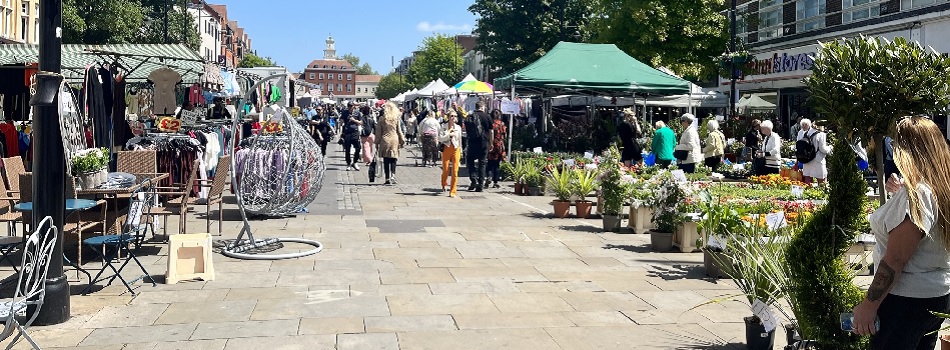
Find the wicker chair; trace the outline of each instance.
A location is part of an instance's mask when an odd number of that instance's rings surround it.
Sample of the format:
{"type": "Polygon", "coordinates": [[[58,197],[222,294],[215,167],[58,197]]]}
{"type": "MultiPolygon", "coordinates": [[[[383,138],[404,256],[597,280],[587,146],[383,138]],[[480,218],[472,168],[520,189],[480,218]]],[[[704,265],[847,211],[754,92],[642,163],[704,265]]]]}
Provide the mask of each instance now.
{"type": "Polygon", "coordinates": [[[27,173],[22,158],[18,156],[7,158],[2,158],[4,173],[8,190],[14,194],[18,194],[21,190],[20,175],[27,173]]]}
{"type": "Polygon", "coordinates": [[[116,171],[134,174],[151,174],[157,172],[157,153],[153,150],[142,150],[138,151],[123,151],[117,152],[117,156],[116,171]]]}
{"type": "Polygon", "coordinates": [[[209,234],[211,230],[210,218],[210,212],[212,205],[218,204],[218,219],[219,227],[218,234],[222,234],[223,222],[223,203],[224,191],[230,176],[231,156],[227,155],[219,158],[214,178],[209,180],[199,180],[199,182],[203,182],[202,186],[209,188],[207,200],[196,201],[195,205],[204,205],[206,208],[206,224],[209,234]]]}
{"type": "Polygon", "coordinates": [[[171,187],[156,187],[157,194],[166,197],[163,207],[157,208],[152,208],[149,214],[154,217],[162,216],[166,238],[168,235],[167,227],[168,217],[174,215],[179,216],[179,233],[187,233],[187,214],[190,205],[194,202],[191,195],[198,179],[200,168],[200,160],[195,160],[193,164],[193,170],[186,182],[179,184],[175,184],[171,187]]]}

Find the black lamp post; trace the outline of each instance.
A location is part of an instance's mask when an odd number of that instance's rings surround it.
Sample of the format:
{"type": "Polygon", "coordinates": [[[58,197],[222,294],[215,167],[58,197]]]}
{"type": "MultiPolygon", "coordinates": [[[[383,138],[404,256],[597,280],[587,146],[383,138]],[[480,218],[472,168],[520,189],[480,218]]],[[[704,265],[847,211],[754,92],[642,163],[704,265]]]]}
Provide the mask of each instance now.
{"type": "Polygon", "coordinates": [[[47,325],[63,323],[70,318],[70,293],[66,277],[63,272],[63,228],[65,208],[65,169],[66,165],[58,111],[58,93],[61,81],[62,13],[62,0],[41,0],[40,5],[39,52],[37,82],[37,94],[31,102],[35,109],[33,125],[34,152],[32,192],[40,195],[34,196],[33,228],[47,216],[51,216],[54,225],[60,233],[55,241],[52,257],[48,262],[48,272],[45,288],[45,299],[34,324],[47,325]]]}
{"type": "Polygon", "coordinates": [[[167,44],[169,43],[169,29],[168,0],[164,0],[164,43],[167,44]]]}
{"type": "Polygon", "coordinates": [[[736,98],[737,90],[736,83],[737,79],[735,59],[733,57],[736,50],[737,21],[736,17],[737,7],[737,0],[731,0],[730,23],[731,28],[730,41],[730,52],[734,54],[730,56],[730,94],[730,117],[736,117],[736,98]]]}

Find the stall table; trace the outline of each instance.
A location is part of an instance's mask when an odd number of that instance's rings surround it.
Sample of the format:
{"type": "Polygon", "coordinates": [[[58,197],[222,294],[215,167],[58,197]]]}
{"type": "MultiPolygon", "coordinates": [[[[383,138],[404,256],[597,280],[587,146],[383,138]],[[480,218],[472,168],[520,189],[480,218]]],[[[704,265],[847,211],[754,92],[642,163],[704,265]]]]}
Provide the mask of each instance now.
{"type": "Polygon", "coordinates": [[[103,198],[107,200],[109,210],[106,218],[107,234],[115,234],[120,233],[125,219],[126,211],[128,205],[127,201],[122,201],[122,199],[128,199],[129,196],[141,187],[141,183],[146,179],[150,179],[155,184],[164,179],[170,176],[166,173],[145,173],[141,174],[133,174],[137,180],[130,186],[122,188],[100,189],[97,188],[77,190],[77,195],[84,197],[92,197],[103,198]]]}

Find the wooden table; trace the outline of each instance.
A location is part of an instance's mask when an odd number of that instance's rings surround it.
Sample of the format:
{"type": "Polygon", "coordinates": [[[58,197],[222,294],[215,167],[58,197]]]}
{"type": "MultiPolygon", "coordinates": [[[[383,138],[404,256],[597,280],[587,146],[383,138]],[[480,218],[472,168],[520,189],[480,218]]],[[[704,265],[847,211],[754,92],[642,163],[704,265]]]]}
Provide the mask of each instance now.
{"type": "Polygon", "coordinates": [[[157,187],[158,182],[170,176],[166,173],[145,173],[141,174],[133,174],[137,180],[130,187],[107,189],[97,189],[97,188],[77,190],[77,195],[83,197],[89,197],[102,198],[108,201],[108,210],[106,218],[106,234],[113,234],[121,232],[125,217],[128,203],[123,203],[121,199],[128,199],[129,196],[141,187],[142,182],[146,179],[151,179],[152,183],[157,187]]]}

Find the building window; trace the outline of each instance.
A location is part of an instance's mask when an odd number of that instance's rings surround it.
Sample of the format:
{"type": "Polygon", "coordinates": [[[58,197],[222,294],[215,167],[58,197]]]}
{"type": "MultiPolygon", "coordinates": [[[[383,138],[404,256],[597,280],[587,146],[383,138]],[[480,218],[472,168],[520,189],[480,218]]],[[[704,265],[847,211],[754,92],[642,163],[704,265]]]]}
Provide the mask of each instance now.
{"type": "Polygon", "coordinates": [[[342,92],[343,90],[343,88],[342,84],[336,84],[336,87],[337,91],[342,92]]]}
{"type": "Polygon", "coordinates": [[[334,65],[330,67],[333,69],[336,69],[336,65],[334,65]]]}
{"type": "Polygon", "coordinates": [[[759,38],[760,40],[778,37],[781,36],[782,30],[782,25],[783,13],[782,15],[783,4],[781,0],[760,0],[759,21],[759,38]]]}
{"type": "Polygon", "coordinates": [[[29,30],[28,23],[28,18],[22,16],[21,21],[21,40],[26,41],[28,36],[28,28],[29,30]]]}
{"type": "Polygon", "coordinates": [[[315,79],[316,75],[315,73],[309,73],[309,80],[313,80],[315,79]]]}
{"type": "Polygon", "coordinates": [[[336,79],[342,81],[343,79],[343,74],[338,74],[338,79],[336,79]]]}
{"type": "Polygon", "coordinates": [[[880,4],[881,0],[843,0],[842,7],[843,8],[842,15],[842,23],[847,23],[880,16],[880,4]]]}
{"type": "Polygon", "coordinates": [[[24,16],[29,16],[29,3],[27,2],[23,2],[21,5],[21,15],[24,16]]]}
{"type": "Polygon", "coordinates": [[[347,74],[347,80],[350,81],[352,80],[353,76],[352,74],[347,74]]]}
{"type": "Polygon", "coordinates": [[[334,93],[334,88],[333,84],[328,84],[328,91],[332,93],[333,91],[334,93]]]}
{"type": "Polygon", "coordinates": [[[824,16],[826,12],[826,0],[800,0],[796,2],[796,14],[797,24],[796,22],[797,33],[803,32],[824,27],[824,16]]]}
{"type": "Polygon", "coordinates": [[[321,80],[325,79],[325,74],[323,73],[319,73],[319,79],[321,80]]]}
{"type": "Polygon", "coordinates": [[[932,5],[936,4],[938,0],[902,0],[901,5],[901,9],[906,10],[915,9],[932,5]]]}
{"type": "Polygon", "coordinates": [[[347,92],[352,92],[352,84],[348,84],[346,85],[347,87],[347,92]]]}

